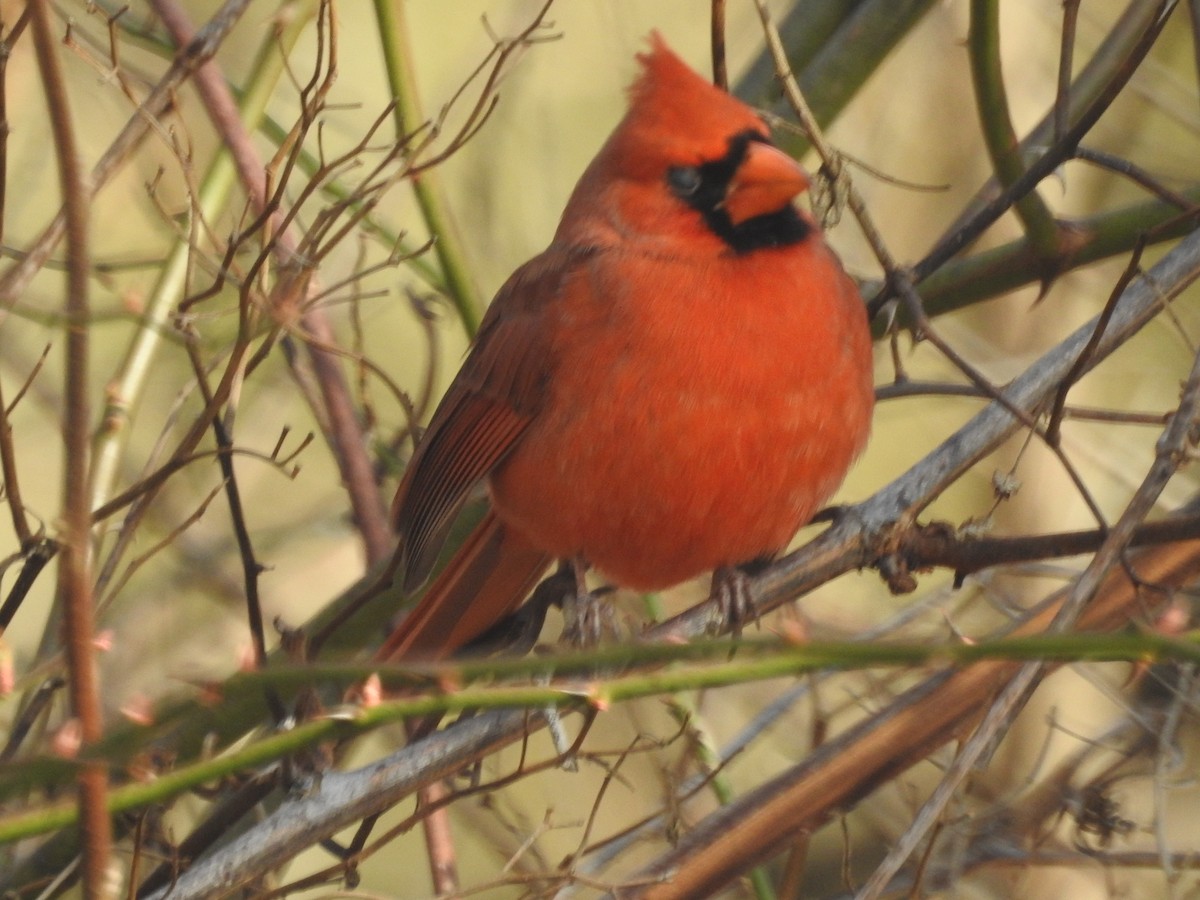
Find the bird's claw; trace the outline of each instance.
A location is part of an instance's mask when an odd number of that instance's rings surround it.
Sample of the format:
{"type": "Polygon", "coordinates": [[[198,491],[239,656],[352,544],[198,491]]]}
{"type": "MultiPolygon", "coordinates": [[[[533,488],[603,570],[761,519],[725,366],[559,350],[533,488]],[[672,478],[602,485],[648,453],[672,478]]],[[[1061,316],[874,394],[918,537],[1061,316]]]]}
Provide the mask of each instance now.
{"type": "Polygon", "coordinates": [[[709,598],[717,607],[718,615],[712,624],[712,632],[717,633],[727,630],[735,637],[739,637],[744,625],[751,620],[758,621],[758,613],[754,600],[750,574],[741,567],[722,567],[713,573],[712,585],[709,598]]]}
{"type": "Polygon", "coordinates": [[[606,638],[618,638],[620,634],[611,605],[606,601],[606,596],[614,591],[611,586],[605,586],[592,591],[584,590],[565,597],[563,607],[565,622],[563,633],[564,639],[574,646],[589,647],[598,645],[606,638]]]}

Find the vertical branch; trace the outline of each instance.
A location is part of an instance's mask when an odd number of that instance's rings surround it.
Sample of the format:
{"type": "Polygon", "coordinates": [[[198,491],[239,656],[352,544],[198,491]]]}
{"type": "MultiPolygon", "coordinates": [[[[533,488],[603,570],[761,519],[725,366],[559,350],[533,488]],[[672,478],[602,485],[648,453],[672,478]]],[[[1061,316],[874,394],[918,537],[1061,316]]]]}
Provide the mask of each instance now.
{"type": "Polygon", "coordinates": [[[22,12],[11,32],[0,41],[0,241],[3,241],[5,219],[7,175],[7,150],[9,133],[7,101],[7,64],[14,46],[27,25],[29,13],[27,6],[22,12]]]}
{"type": "Polygon", "coordinates": [[[1193,51],[1195,62],[1196,75],[1200,78],[1200,0],[1189,0],[1188,5],[1188,9],[1192,35],[1193,51]]]}
{"type": "Polygon", "coordinates": [[[2,473],[4,488],[7,497],[14,530],[23,551],[30,547],[33,541],[33,534],[26,516],[17,471],[15,454],[12,441],[12,430],[9,418],[9,411],[5,405],[2,386],[0,386],[0,473],[2,473]]]}
{"type": "Polygon", "coordinates": [[[1071,85],[1077,22],[1080,0],[1063,0],[1063,22],[1060,46],[1060,61],[1055,103],[1053,115],[1054,141],[1061,141],[1067,130],[1070,116],[1071,85]]]}
{"type": "MultiPolygon", "coordinates": [[[[65,640],[72,710],[79,723],[85,750],[102,738],[102,724],[93,648],[94,618],[89,551],[91,523],[89,481],[88,323],[89,307],[88,184],[79,158],[70,119],[68,99],[53,33],[49,0],[34,0],[29,4],[36,53],[47,100],[64,204],[67,267],[66,308],[67,323],[63,431],[64,454],[63,543],[59,569],[59,589],[64,608],[65,640]]],[[[83,765],[78,776],[83,859],[82,881],[86,898],[102,896],[111,844],[111,824],[106,810],[107,774],[102,762],[83,765]]]]}
{"type": "MultiPolygon", "coordinates": [[[[1019,152],[1019,144],[1010,117],[1000,58],[999,0],[970,0],[969,59],[983,136],[998,181],[1005,188],[1020,180],[1025,173],[1019,152]]],[[[1015,202],[1016,211],[1031,242],[1042,259],[1052,262],[1059,253],[1059,227],[1036,191],[1031,190],[1015,202]]]]}
{"type": "MultiPolygon", "coordinates": [[[[315,292],[310,273],[303,273],[290,288],[298,292],[292,302],[305,307],[301,323],[310,355],[310,361],[324,404],[323,412],[329,423],[327,436],[351,502],[355,524],[362,535],[367,558],[372,562],[386,557],[392,551],[393,539],[384,507],[381,503],[367,445],[338,356],[327,348],[337,347],[337,339],[323,309],[299,300],[315,292]]],[[[230,153],[230,175],[237,174],[255,210],[264,215],[271,205],[263,163],[255,149],[247,124],[261,115],[262,106],[256,101],[249,116],[240,112],[218,68],[209,65],[196,73],[196,84],[207,111],[230,153]]],[[[187,47],[195,35],[179,4],[170,0],[154,0],[154,7],[178,45],[187,47]]],[[[295,259],[300,242],[286,225],[286,218],[280,214],[271,231],[279,230],[271,245],[281,264],[296,267],[295,259]]],[[[267,59],[277,55],[264,45],[262,74],[254,83],[267,88],[275,82],[275,74],[267,70],[267,59]]],[[[330,8],[320,5],[320,12],[331,28],[333,21],[330,8]]],[[[298,34],[289,30],[287,47],[298,34]]],[[[330,62],[330,78],[337,67],[335,59],[330,62]]],[[[269,89],[257,98],[265,102],[269,89]]],[[[330,53],[336,49],[332,36],[330,53]]]]}
{"type": "MultiPolygon", "coordinates": [[[[434,248],[442,268],[447,292],[469,336],[474,336],[479,324],[481,304],[464,258],[461,246],[441,193],[436,173],[426,171],[410,177],[415,197],[430,233],[436,237],[434,248]]],[[[423,121],[413,75],[402,5],[390,0],[375,0],[375,9],[390,87],[396,101],[395,112],[397,139],[416,130],[423,121]]]]}
{"type": "Polygon", "coordinates": [[[713,84],[726,92],[729,88],[725,38],[726,8],[725,0],[711,0],[711,45],[713,72],[713,84]]]}

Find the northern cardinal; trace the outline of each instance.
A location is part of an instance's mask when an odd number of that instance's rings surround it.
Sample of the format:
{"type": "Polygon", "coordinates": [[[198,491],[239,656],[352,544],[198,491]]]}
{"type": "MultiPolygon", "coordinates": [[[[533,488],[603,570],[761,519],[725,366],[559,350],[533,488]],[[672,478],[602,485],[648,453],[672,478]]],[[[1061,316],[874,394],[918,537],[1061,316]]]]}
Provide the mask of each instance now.
{"type": "Polygon", "coordinates": [[[714,594],[746,563],[776,555],[833,493],[867,440],[873,403],[871,342],[862,298],[810,216],[792,204],[808,183],[802,168],[770,142],[766,127],[750,108],[698,77],[653,33],[630,97],[629,111],[578,181],[549,248],[514,272],[496,296],[461,369],[435,412],[399,488],[392,509],[401,540],[396,561],[407,591],[425,581],[453,518],[472,489],[485,478],[492,509],[381,651],[381,658],[446,656],[516,609],[554,558],[589,564],[618,585],[649,592],[714,570],[714,594]]]}

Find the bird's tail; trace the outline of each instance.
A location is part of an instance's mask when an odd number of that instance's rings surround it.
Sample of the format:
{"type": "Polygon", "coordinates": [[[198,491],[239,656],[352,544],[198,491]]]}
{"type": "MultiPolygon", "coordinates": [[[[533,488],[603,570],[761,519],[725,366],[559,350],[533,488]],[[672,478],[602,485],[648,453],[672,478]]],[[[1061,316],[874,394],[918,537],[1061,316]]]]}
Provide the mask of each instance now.
{"type": "Polygon", "coordinates": [[[508,528],[489,510],[448,564],[428,587],[419,603],[390,635],[376,655],[379,661],[410,659],[435,660],[445,658],[486,631],[517,608],[533,588],[553,559],[547,554],[534,548],[522,537],[508,528]]]}

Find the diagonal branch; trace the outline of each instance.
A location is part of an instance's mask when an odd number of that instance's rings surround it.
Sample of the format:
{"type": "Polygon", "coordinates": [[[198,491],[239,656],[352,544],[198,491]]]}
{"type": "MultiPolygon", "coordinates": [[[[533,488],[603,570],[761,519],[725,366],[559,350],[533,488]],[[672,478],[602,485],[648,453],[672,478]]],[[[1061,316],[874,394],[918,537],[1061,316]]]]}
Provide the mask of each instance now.
{"type": "MultiPolygon", "coordinates": [[[[202,861],[180,877],[173,889],[172,900],[228,889],[290,857],[298,846],[314,843],[471,763],[475,759],[523,738],[529,728],[542,725],[542,714],[534,711],[503,711],[468,719],[356,772],[324,774],[319,789],[307,797],[289,800],[239,842],[202,861]]],[[[866,567],[887,554],[919,510],[1019,427],[1015,417],[995,401],[896,481],[843,514],[840,521],[809,544],[775,564],[751,581],[758,610],[764,613],[851,569],[866,567]]],[[[906,728],[913,728],[913,759],[921,758],[967,715],[975,713],[998,684],[1010,677],[1020,664],[999,661],[940,675],[905,696],[870,729],[857,731],[838,746],[855,748],[855,740],[872,736],[862,754],[886,752],[888,758],[856,769],[864,757],[850,754],[846,765],[833,752],[822,752],[805,763],[805,792],[828,781],[826,766],[838,764],[837,776],[821,794],[828,804],[850,802],[867,790],[865,778],[877,780],[894,773],[906,761],[896,758],[897,746],[911,742],[906,728]]],[[[1095,366],[1156,315],[1167,302],[1200,276],[1200,236],[1200,232],[1184,240],[1123,293],[1089,364],[1095,366]]],[[[1094,323],[1085,325],[1035,363],[1004,392],[1008,402],[1032,414],[1051,397],[1095,331],[1094,323]]],[[[1138,559],[1141,577],[1166,583],[1200,569],[1197,541],[1157,548],[1138,559]]],[[[703,634],[718,617],[706,603],[647,632],[648,640],[675,641],[703,634]]],[[[1087,611],[1087,627],[1112,627],[1127,618],[1130,583],[1120,571],[1104,583],[1116,585],[1113,598],[1087,611]]],[[[1028,627],[1039,631],[1049,623],[1048,613],[1028,627]]],[[[753,793],[759,803],[773,795],[771,789],[753,793]]],[[[751,805],[745,797],[733,808],[745,812],[751,805]]],[[[703,832],[707,839],[720,830],[713,827],[703,832]]]]}
{"type": "MultiPolygon", "coordinates": [[[[188,45],[174,59],[170,68],[127,122],[121,132],[93,168],[86,188],[89,197],[95,195],[109,180],[132,151],[151,130],[152,124],[176,101],[176,91],[205,61],[213,56],[249,4],[249,0],[228,0],[188,45]]],[[[67,226],[65,209],[60,211],[29,249],[0,279],[0,307],[9,307],[21,297],[38,271],[42,268],[65,235],[67,226]]]]}

